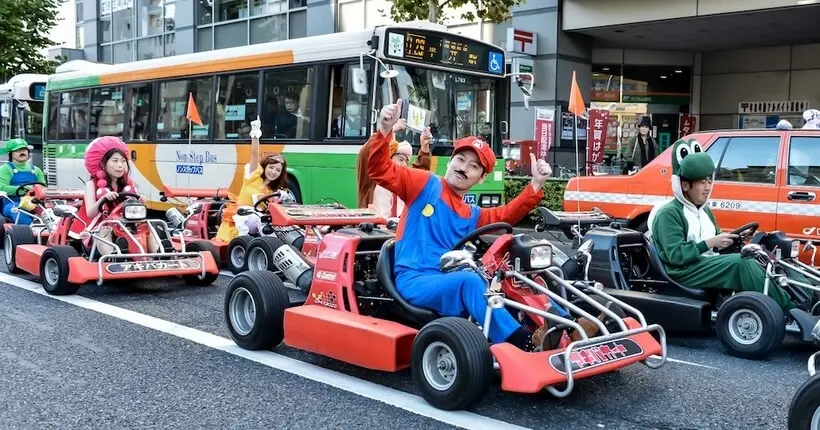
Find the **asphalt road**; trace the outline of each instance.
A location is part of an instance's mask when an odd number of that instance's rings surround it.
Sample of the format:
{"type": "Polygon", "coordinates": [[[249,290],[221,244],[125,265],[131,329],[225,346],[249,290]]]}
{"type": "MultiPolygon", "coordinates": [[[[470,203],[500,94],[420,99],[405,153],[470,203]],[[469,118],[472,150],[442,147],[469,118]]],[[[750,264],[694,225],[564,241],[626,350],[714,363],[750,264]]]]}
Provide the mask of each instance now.
{"type": "Polygon", "coordinates": [[[77,295],[59,299],[45,295],[31,277],[0,274],[0,410],[2,427],[23,428],[345,428],[464,428],[611,429],[784,429],[788,406],[794,392],[806,378],[806,360],[814,348],[791,340],[766,362],[747,361],[726,356],[717,340],[710,336],[669,339],[669,363],[655,371],[638,364],[606,375],[579,381],[570,397],[558,400],[547,393],[528,395],[507,394],[495,388],[469,413],[451,413],[432,409],[417,397],[408,371],[396,374],[368,371],[286,347],[272,352],[248,352],[232,344],[225,324],[222,307],[229,276],[222,276],[212,287],[188,288],[180,281],[160,281],[100,287],[90,285],[82,287],[77,295]]]}

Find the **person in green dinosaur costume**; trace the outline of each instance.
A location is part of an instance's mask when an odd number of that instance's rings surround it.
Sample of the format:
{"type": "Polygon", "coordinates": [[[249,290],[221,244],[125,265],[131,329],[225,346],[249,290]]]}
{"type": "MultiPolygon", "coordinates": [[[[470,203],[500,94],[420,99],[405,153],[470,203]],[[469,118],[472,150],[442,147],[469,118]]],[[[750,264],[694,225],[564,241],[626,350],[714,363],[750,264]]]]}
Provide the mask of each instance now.
{"type": "MultiPolygon", "coordinates": [[[[30,162],[30,152],[33,148],[24,139],[16,138],[7,141],[4,147],[0,151],[9,154],[9,162],[0,166],[0,191],[5,192],[9,198],[2,198],[2,215],[14,223],[15,219],[17,224],[31,224],[31,217],[23,213],[13,213],[11,209],[21,204],[21,197],[16,194],[19,185],[35,182],[45,183],[44,173],[41,169],[30,162]]],[[[27,204],[23,204],[24,209],[32,210],[27,204]]]]}
{"type": "MultiPolygon", "coordinates": [[[[701,289],[727,289],[737,291],[751,291],[764,292],[765,270],[753,259],[744,259],[738,254],[721,255],[716,252],[731,246],[737,235],[721,231],[708,205],[715,173],[715,165],[711,157],[703,151],[699,142],[692,139],[687,141],[679,140],[672,147],[672,186],[674,199],[653,209],[648,225],[659,256],[669,276],[687,287],[701,289]]],[[[768,293],[787,315],[791,312],[806,312],[795,305],[785,291],[777,285],[770,284],[768,293]]],[[[803,278],[795,274],[795,278],[803,278]]]]}

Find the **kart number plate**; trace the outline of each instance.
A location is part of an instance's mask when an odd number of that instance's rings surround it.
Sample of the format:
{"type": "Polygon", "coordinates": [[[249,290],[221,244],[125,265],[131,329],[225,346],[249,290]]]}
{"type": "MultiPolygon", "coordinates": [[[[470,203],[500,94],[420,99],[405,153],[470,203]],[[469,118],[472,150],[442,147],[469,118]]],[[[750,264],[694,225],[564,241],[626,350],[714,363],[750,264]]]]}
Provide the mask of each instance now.
{"type": "MultiPolygon", "coordinates": [[[[644,351],[640,345],[629,338],[603,342],[576,349],[569,355],[573,373],[584,370],[586,370],[632,357],[642,355],[644,351]]],[[[551,367],[558,372],[564,374],[566,373],[563,353],[557,353],[549,356],[548,360],[551,367]]]]}
{"type": "Polygon", "coordinates": [[[141,272],[185,270],[200,269],[201,265],[199,261],[195,259],[181,259],[177,260],[155,261],[123,262],[119,262],[107,264],[106,269],[109,273],[116,274],[141,272]]]}

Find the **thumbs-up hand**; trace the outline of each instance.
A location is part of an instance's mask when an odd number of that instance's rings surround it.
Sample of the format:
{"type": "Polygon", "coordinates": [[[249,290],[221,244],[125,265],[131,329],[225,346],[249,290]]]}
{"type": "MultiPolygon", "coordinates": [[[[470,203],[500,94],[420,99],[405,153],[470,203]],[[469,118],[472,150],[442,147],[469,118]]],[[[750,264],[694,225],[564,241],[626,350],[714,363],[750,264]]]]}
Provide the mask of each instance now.
{"type": "Polygon", "coordinates": [[[548,178],[552,176],[552,170],[550,165],[544,159],[536,159],[536,155],[530,152],[530,159],[532,171],[532,179],[531,183],[535,191],[539,191],[543,186],[548,178]]]}
{"type": "Polygon", "coordinates": [[[388,136],[391,132],[394,125],[399,121],[401,114],[403,101],[399,98],[395,104],[384,105],[381,110],[379,117],[379,130],[383,136],[388,136]]]}

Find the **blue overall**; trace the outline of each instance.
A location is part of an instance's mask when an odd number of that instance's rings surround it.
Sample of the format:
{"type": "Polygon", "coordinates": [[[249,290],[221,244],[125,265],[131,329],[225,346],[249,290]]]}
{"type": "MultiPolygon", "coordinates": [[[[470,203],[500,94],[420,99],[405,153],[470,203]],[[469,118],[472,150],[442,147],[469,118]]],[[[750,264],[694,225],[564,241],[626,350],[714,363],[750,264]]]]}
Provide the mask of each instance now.
{"type": "MultiPolygon", "coordinates": [[[[5,198],[2,198],[3,203],[2,208],[2,215],[12,223],[27,225],[29,225],[33,222],[31,217],[21,212],[14,213],[10,210],[19,205],[20,199],[17,195],[9,194],[8,196],[14,203],[5,198]]],[[[19,171],[12,161],[7,163],[14,173],[13,174],[10,183],[11,186],[18,186],[22,184],[35,182],[39,180],[36,175],[32,166],[29,165],[30,169],[29,171],[19,171]]]]}
{"type": "MultiPolygon", "coordinates": [[[[439,268],[440,257],[447,252],[462,238],[477,228],[480,211],[478,207],[472,206],[469,218],[463,218],[442,199],[442,184],[440,178],[432,174],[416,199],[408,204],[402,216],[403,231],[395,246],[396,260],[395,264],[396,286],[399,293],[411,304],[438,312],[441,316],[470,316],[483,327],[487,304],[484,294],[488,282],[480,275],[472,271],[441,272],[439,268]]],[[[505,342],[513,332],[522,327],[507,310],[502,308],[493,310],[488,339],[493,343],[505,342]]],[[[568,315],[564,310],[557,306],[563,317],[568,315]]]]}

